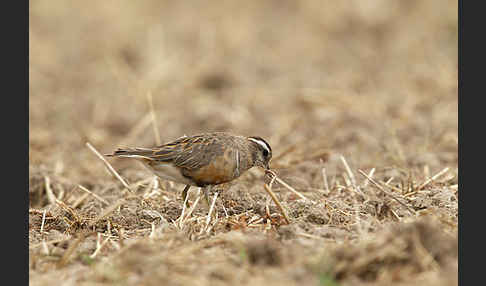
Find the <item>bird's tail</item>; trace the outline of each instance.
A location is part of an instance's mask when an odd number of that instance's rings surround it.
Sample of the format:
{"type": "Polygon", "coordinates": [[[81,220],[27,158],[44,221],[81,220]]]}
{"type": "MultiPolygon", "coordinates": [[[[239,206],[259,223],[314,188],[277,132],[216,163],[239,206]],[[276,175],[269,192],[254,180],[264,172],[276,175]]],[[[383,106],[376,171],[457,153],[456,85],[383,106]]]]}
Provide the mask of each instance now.
{"type": "Polygon", "coordinates": [[[152,160],[151,156],[153,155],[153,150],[146,148],[119,148],[112,154],[105,154],[105,156],[114,157],[136,158],[147,159],[152,160]]]}

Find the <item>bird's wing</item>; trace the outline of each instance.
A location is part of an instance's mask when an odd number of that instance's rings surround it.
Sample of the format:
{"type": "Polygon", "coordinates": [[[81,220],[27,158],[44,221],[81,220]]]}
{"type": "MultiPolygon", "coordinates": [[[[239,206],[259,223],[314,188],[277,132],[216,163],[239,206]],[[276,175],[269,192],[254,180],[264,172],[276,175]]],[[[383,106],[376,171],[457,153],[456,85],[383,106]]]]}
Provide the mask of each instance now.
{"type": "Polygon", "coordinates": [[[199,135],[180,138],[174,141],[161,146],[155,149],[151,157],[153,160],[165,162],[170,162],[177,166],[189,170],[199,169],[200,167],[208,164],[213,156],[222,154],[221,146],[221,142],[217,136],[199,135]]]}

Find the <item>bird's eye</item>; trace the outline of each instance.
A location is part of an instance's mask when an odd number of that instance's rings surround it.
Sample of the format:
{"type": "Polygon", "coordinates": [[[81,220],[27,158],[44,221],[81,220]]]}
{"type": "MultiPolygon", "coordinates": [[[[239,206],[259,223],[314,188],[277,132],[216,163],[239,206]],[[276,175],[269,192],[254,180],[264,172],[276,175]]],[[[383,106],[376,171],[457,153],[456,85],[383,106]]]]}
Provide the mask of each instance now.
{"type": "Polygon", "coordinates": [[[264,149],[263,152],[263,156],[266,157],[270,154],[269,153],[268,151],[264,149]]]}

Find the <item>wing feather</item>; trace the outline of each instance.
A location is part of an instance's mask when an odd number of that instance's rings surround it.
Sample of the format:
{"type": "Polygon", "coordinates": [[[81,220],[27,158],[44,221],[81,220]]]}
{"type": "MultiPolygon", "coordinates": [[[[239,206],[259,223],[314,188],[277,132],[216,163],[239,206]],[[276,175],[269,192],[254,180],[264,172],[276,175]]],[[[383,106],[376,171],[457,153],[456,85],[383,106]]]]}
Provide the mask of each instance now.
{"type": "Polygon", "coordinates": [[[133,148],[119,149],[113,154],[111,156],[140,158],[163,162],[171,163],[177,166],[189,170],[195,170],[209,163],[213,155],[221,155],[222,151],[221,144],[224,144],[221,140],[221,133],[213,133],[211,134],[203,134],[187,137],[187,136],[179,138],[173,141],[154,148],[133,148]]]}

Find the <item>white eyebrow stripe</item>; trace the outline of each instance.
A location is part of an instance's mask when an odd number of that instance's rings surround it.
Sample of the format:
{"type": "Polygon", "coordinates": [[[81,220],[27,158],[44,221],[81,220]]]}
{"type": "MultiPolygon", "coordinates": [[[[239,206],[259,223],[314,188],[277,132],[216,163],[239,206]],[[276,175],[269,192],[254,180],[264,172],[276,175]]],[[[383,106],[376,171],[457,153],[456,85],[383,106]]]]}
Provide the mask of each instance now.
{"type": "Polygon", "coordinates": [[[258,144],[268,151],[268,153],[272,153],[271,152],[268,147],[266,143],[261,140],[260,140],[253,138],[247,138],[250,140],[258,144]]]}

